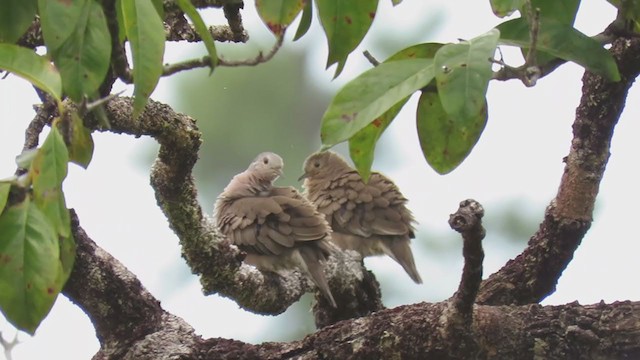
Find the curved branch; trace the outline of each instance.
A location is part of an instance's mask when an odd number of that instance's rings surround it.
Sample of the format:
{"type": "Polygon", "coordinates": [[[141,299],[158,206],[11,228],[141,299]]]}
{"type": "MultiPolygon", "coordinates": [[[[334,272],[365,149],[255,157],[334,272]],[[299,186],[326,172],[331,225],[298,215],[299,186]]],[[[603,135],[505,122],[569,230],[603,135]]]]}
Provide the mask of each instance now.
{"type": "Polygon", "coordinates": [[[186,356],[191,354],[198,338],[192,327],[181,319],[164,311],[157,300],[142,286],[138,279],[113,257],[94,243],[80,226],[77,216],[72,210],[72,230],[77,246],[76,258],[73,270],[63,290],[63,294],[83,310],[88,315],[94,326],[101,348],[93,359],[111,359],[124,358],[126,354],[136,354],[131,358],[163,358],[169,354],[186,356]]]}
{"type": "MultiPolygon", "coordinates": [[[[197,199],[197,192],[191,170],[197,160],[201,137],[193,119],[185,115],[176,113],[168,106],[150,100],[142,115],[132,122],[132,99],[120,97],[109,101],[106,108],[111,124],[110,131],[138,136],[147,135],[154,137],[160,145],[159,153],[151,172],[151,182],[159,205],[180,241],[183,256],[194,273],[198,274],[205,294],[216,293],[231,298],[247,310],[263,314],[280,314],[314,286],[298,272],[290,272],[283,274],[264,273],[242,263],[244,255],[240,250],[218,235],[212,219],[204,215],[197,199]]],[[[319,323],[325,324],[355,316],[363,316],[380,309],[379,292],[375,279],[371,280],[372,275],[367,276],[358,258],[347,256],[335,256],[330,259],[328,278],[337,301],[344,305],[339,312],[318,312],[319,323]],[[377,295],[378,302],[370,300],[377,295]],[[358,303],[353,305],[354,297],[358,303]]]]}
{"type": "Polygon", "coordinates": [[[110,131],[138,136],[147,135],[154,137],[160,144],[159,154],[153,166],[151,176],[151,184],[155,191],[158,204],[169,220],[169,224],[179,238],[183,255],[192,270],[199,275],[205,294],[217,293],[234,299],[242,307],[255,312],[276,314],[284,311],[292,303],[298,300],[305,291],[299,274],[295,273],[283,277],[272,274],[264,274],[251,267],[242,264],[243,255],[237,248],[218,236],[212,220],[202,214],[202,210],[197,200],[197,192],[191,172],[197,159],[201,136],[192,118],[175,112],[168,106],[150,100],[142,115],[135,121],[131,121],[132,102],[130,98],[119,97],[109,102],[106,108],[112,127],[110,131]]]}
{"type": "Polygon", "coordinates": [[[523,304],[539,302],[554,291],[557,281],[572,258],[574,253],[591,224],[593,208],[609,155],[609,150],[614,128],[624,107],[629,89],[640,72],[640,38],[619,38],[614,41],[610,51],[616,60],[622,77],[622,81],[615,83],[609,82],[597,75],[586,72],[583,78],[583,93],[573,126],[573,138],[569,154],[565,159],[565,168],[557,195],[546,210],[544,220],[536,234],[530,239],[527,249],[515,259],[508,262],[503,268],[483,282],[477,299],[478,303],[495,305],[506,304],[523,304]]]}

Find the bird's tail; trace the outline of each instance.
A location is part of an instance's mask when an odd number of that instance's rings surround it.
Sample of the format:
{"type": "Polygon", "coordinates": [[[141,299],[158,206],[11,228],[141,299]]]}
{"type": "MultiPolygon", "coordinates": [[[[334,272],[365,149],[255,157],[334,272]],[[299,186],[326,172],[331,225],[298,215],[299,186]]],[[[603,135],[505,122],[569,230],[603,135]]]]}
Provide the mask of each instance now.
{"type": "Polygon", "coordinates": [[[323,264],[325,257],[321,250],[309,247],[303,247],[299,248],[300,257],[301,256],[308,275],[324,296],[335,309],[337,305],[331,292],[325,275],[323,269],[323,264]]]}
{"type": "Polygon", "coordinates": [[[415,283],[422,284],[421,278],[417,270],[412,252],[410,246],[410,242],[409,238],[397,238],[387,239],[382,241],[384,247],[385,253],[392,258],[403,267],[406,272],[415,283]]]}

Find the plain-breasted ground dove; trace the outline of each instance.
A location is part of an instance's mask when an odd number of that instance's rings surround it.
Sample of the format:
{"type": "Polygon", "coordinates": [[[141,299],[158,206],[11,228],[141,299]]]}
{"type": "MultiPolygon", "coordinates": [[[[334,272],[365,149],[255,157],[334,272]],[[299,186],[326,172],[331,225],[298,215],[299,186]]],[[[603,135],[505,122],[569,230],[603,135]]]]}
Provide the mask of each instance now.
{"type": "Polygon", "coordinates": [[[417,271],[410,246],[410,239],[414,237],[414,219],[411,213],[406,207],[407,200],[392,181],[379,173],[373,171],[366,185],[359,174],[339,154],[329,151],[313,153],[305,161],[303,169],[304,173],[300,179],[304,179],[305,196],[316,205],[319,211],[324,214],[333,231],[331,238],[342,249],[356,250],[363,256],[387,254],[401,265],[414,282],[423,283],[417,271]]]}
{"type": "Polygon", "coordinates": [[[215,219],[220,232],[247,254],[245,262],[265,271],[277,272],[284,269],[298,269],[310,278],[335,308],[336,304],[330,290],[323,269],[326,258],[337,249],[330,241],[330,228],[323,215],[318,212],[314,205],[305,198],[293,187],[273,187],[273,182],[282,174],[283,160],[277,154],[266,152],[258,155],[246,170],[233,178],[218,198],[215,207],[215,219]]]}

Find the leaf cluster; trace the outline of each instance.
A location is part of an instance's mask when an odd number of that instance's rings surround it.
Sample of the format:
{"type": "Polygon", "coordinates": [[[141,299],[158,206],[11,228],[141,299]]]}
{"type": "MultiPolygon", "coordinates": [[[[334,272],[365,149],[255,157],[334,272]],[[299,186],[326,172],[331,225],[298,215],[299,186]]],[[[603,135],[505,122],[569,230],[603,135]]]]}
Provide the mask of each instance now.
{"type": "MultiPolygon", "coordinates": [[[[370,174],[376,142],[413,94],[418,93],[420,97],[416,111],[416,127],[422,151],[428,164],[439,173],[444,174],[451,172],[464,161],[478,141],[488,120],[487,88],[491,80],[521,79],[527,86],[533,86],[536,80],[547,74],[560,63],[571,61],[614,82],[620,79],[617,67],[612,57],[599,41],[585,35],[572,26],[581,1],[525,0],[490,0],[495,15],[501,18],[518,12],[521,16],[504,22],[485,33],[471,39],[452,43],[425,43],[413,45],[401,50],[376,66],[347,83],[335,96],[322,118],[321,138],[324,149],[345,141],[349,142],[350,156],[365,179],[370,174]],[[513,67],[494,57],[500,46],[512,46],[520,48],[525,58],[525,66],[513,67]]],[[[375,16],[378,1],[347,2],[332,0],[316,0],[315,4],[329,45],[328,67],[337,62],[336,76],[340,74],[350,53],[356,48],[368,31],[375,16]]],[[[298,13],[303,12],[296,39],[303,35],[311,22],[312,5],[310,1],[255,1],[262,19],[276,35],[282,34],[298,13]]],[[[626,16],[634,18],[636,3],[623,2],[626,16]]],[[[621,4],[612,2],[622,10],[621,4]]]]}

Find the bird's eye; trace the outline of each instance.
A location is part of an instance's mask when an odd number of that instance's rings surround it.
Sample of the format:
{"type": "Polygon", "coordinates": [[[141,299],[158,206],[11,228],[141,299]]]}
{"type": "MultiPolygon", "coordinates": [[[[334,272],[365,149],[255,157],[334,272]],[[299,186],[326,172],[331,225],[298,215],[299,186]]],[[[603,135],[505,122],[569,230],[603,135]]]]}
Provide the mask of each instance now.
{"type": "Polygon", "coordinates": [[[320,163],[318,162],[314,162],[314,166],[315,168],[319,168],[320,167],[320,163]]]}
{"type": "Polygon", "coordinates": [[[269,162],[268,158],[266,157],[263,158],[263,163],[266,164],[270,163],[269,162]]]}

